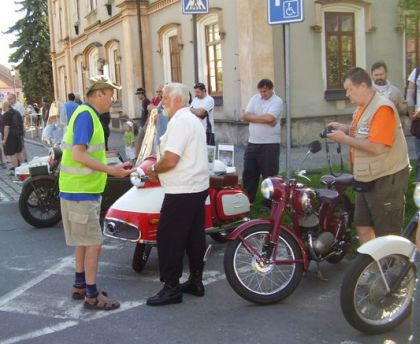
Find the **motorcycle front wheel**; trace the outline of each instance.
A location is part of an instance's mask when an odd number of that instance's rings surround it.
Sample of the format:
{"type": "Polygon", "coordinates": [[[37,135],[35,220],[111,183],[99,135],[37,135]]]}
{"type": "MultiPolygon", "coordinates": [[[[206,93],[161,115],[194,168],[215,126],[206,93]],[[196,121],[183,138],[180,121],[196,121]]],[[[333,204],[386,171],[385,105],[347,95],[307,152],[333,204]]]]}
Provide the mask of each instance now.
{"type": "Polygon", "coordinates": [[[28,183],[24,184],[19,199],[19,209],[20,213],[26,222],[35,227],[40,228],[53,226],[61,220],[61,215],[60,202],[58,194],[58,188],[54,179],[39,179],[28,183]]]}
{"type": "Polygon", "coordinates": [[[252,253],[247,249],[246,245],[253,248],[260,256],[264,256],[267,241],[271,231],[271,226],[267,225],[257,225],[246,230],[241,236],[243,239],[238,239],[228,242],[224,257],[224,267],[227,280],[236,293],[246,300],[258,304],[273,304],[289,296],[297,287],[302,277],[303,271],[303,264],[299,263],[294,263],[278,265],[272,262],[275,260],[297,260],[302,259],[302,254],[300,249],[296,242],[288,233],[283,231],[280,235],[278,243],[273,252],[272,257],[268,263],[261,260],[256,254],[252,253]]]}
{"type": "Polygon", "coordinates": [[[409,316],[411,309],[411,302],[415,285],[416,272],[413,264],[403,278],[398,288],[392,293],[388,294],[384,280],[385,278],[389,287],[398,279],[406,264],[411,264],[408,258],[401,255],[393,254],[380,259],[379,264],[368,255],[361,254],[354,261],[346,273],[342,284],[340,298],[342,311],[346,319],[353,327],[362,332],[369,334],[380,334],[389,331],[399,325],[409,316]]]}

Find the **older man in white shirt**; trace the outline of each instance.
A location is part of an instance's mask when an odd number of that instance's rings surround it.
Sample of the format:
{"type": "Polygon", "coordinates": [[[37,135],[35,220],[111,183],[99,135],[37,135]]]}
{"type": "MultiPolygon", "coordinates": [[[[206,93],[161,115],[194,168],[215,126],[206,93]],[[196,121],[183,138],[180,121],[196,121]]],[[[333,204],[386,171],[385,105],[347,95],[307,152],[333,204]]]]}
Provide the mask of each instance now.
{"type": "Polygon", "coordinates": [[[202,276],[204,264],[203,259],[206,247],[204,230],[205,220],[205,201],[208,195],[209,181],[206,140],[205,131],[199,120],[188,108],[189,92],[186,86],[178,83],[169,83],[163,89],[163,96],[162,101],[166,113],[170,118],[166,132],[161,138],[160,151],[161,157],[155,165],[148,169],[147,174],[152,180],[159,179],[165,191],[157,233],[157,240],[160,274],[160,279],[165,283],[163,289],[146,301],[149,306],[158,306],[182,302],[182,292],[189,293],[198,296],[204,296],[204,287],[202,281],[202,276]],[[190,276],[187,282],[180,286],[179,281],[183,270],[183,256],[186,251],[189,260],[190,276]]]}

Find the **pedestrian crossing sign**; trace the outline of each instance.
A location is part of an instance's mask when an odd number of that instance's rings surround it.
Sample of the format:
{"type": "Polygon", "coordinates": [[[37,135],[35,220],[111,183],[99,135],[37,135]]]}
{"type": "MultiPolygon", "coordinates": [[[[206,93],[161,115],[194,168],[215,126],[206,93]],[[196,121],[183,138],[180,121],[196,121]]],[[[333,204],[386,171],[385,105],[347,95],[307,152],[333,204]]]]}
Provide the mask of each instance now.
{"type": "Polygon", "coordinates": [[[208,13],[209,11],[209,0],[182,0],[182,8],[183,14],[199,14],[208,13]]]}

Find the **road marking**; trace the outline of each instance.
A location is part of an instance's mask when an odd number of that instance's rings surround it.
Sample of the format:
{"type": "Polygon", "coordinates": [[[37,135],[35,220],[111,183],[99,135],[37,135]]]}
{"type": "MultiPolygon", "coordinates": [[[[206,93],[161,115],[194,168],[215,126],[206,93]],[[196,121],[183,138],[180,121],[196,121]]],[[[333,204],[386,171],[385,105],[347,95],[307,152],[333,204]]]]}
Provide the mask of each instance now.
{"type": "Polygon", "coordinates": [[[49,277],[54,274],[55,274],[65,267],[69,265],[73,260],[73,256],[67,256],[58,263],[49,269],[45,271],[38,276],[27,282],[23,284],[17,288],[6,294],[0,298],[0,307],[5,305],[31,288],[35,286],[49,277]]]}
{"type": "MultiPolygon", "coordinates": [[[[85,310],[81,302],[69,307],[70,300],[66,297],[53,300],[49,299],[48,302],[49,309],[44,308],[38,294],[34,296],[35,302],[26,302],[29,300],[16,301],[12,304],[7,304],[11,301],[15,299],[53,274],[58,274],[64,268],[69,266],[73,259],[73,255],[64,258],[57,264],[39,276],[27,282],[0,298],[0,310],[8,312],[21,313],[35,315],[40,315],[57,319],[74,319],[65,321],[20,335],[0,340],[0,344],[12,344],[40,337],[65,330],[69,328],[77,326],[81,323],[85,323],[136,308],[146,304],[146,300],[121,302],[120,308],[111,312],[105,311],[91,311],[85,310]],[[50,308],[52,304],[57,307],[55,310],[50,308]]],[[[204,272],[203,284],[208,285],[216,282],[225,279],[224,273],[219,271],[210,270],[204,272]]],[[[152,282],[157,282],[160,278],[151,278],[152,282]]],[[[31,298],[34,294],[28,293],[24,296],[31,298]]],[[[187,274],[183,274],[184,279],[187,274]]]]}

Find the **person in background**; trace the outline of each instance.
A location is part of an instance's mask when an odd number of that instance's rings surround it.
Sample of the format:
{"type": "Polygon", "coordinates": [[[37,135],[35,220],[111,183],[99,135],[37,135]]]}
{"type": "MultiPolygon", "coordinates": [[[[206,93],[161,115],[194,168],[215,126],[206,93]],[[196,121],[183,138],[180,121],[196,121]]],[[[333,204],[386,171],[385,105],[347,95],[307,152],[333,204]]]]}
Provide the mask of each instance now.
{"type": "MultiPolygon", "coordinates": [[[[18,101],[17,100],[16,95],[10,93],[7,95],[7,99],[12,108],[19,112],[22,118],[23,123],[24,122],[25,116],[25,110],[23,105],[18,101]]],[[[24,143],[25,131],[25,127],[23,127],[22,141],[21,146],[22,144],[22,149],[20,153],[21,157],[19,160],[22,162],[27,162],[27,154],[26,149],[24,143]]]]}
{"type": "Polygon", "coordinates": [[[371,75],[373,82],[373,88],[378,92],[387,98],[392,101],[397,108],[400,115],[407,115],[407,105],[404,99],[402,92],[387,79],[388,70],[386,65],[384,61],[380,61],[374,63],[371,68],[371,75]]]}
{"type": "Polygon", "coordinates": [[[44,128],[47,124],[50,109],[50,105],[48,101],[47,97],[42,97],[41,113],[42,123],[42,124],[44,128]]]}
{"type": "Polygon", "coordinates": [[[206,140],[205,132],[199,120],[190,110],[188,106],[188,90],[185,85],[177,83],[171,83],[164,86],[163,91],[163,104],[166,112],[170,118],[166,132],[161,139],[160,151],[161,155],[157,163],[147,169],[147,174],[151,180],[159,179],[165,193],[157,233],[157,241],[159,260],[160,278],[164,283],[163,288],[155,295],[147,299],[147,306],[159,306],[182,302],[182,293],[188,293],[198,296],[204,296],[204,289],[202,278],[204,264],[203,260],[206,247],[204,228],[205,220],[205,201],[208,195],[209,181],[206,140]],[[189,280],[180,286],[179,281],[183,270],[183,259],[185,251],[188,257],[190,272],[189,280]]]}
{"type": "Polygon", "coordinates": [[[99,76],[90,78],[88,88],[86,92],[87,102],[79,106],[72,115],[64,139],[63,152],[59,177],[59,184],[61,209],[66,245],[75,247],[75,282],[72,288],[72,298],[76,300],[84,300],[84,308],[98,310],[110,310],[118,308],[120,303],[109,298],[106,293],[97,289],[96,280],[99,260],[103,239],[99,218],[101,202],[101,195],[104,191],[108,175],[122,178],[129,175],[131,171],[127,164],[115,165],[107,165],[103,128],[99,120],[100,114],[108,112],[113,102],[114,89],[122,88],[114,83],[104,76],[99,76]]]}
{"type": "Polygon", "coordinates": [[[213,97],[207,94],[206,86],[202,83],[197,83],[194,87],[195,96],[191,103],[190,109],[192,113],[196,115],[200,119],[203,126],[206,132],[206,139],[207,145],[215,145],[215,138],[214,115],[214,105],[215,105],[213,97]]]}
{"type": "MultiPolygon", "coordinates": [[[[408,114],[412,121],[420,119],[420,72],[417,67],[413,69],[408,78],[407,95],[408,114]]],[[[416,182],[420,182],[420,138],[414,137],[415,148],[416,158],[416,166],[415,170],[416,176],[416,182]]]]}
{"type": "Polygon", "coordinates": [[[23,134],[24,130],[23,125],[23,121],[22,117],[18,111],[12,108],[10,104],[7,101],[3,103],[4,117],[3,116],[4,133],[2,143],[4,150],[5,155],[9,157],[12,165],[10,169],[10,175],[13,176],[15,168],[21,163],[23,162],[21,153],[23,148],[22,144],[23,142],[23,134]]]}
{"type": "Polygon", "coordinates": [[[73,93],[69,93],[68,96],[68,101],[64,103],[61,109],[60,117],[64,117],[67,119],[67,123],[69,122],[71,117],[75,110],[79,105],[76,101],[75,103],[75,96],[73,93]]]}
{"type": "Polygon", "coordinates": [[[104,131],[105,139],[105,146],[107,152],[109,149],[108,142],[110,134],[110,127],[109,127],[111,119],[109,110],[108,112],[103,113],[100,117],[100,121],[102,125],[104,131]]]}
{"type": "Polygon", "coordinates": [[[150,103],[150,101],[146,96],[146,92],[144,88],[138,88],[135,94],[137,95],[140,102],[140,117],[139,115],[140,121],[140,127],[144,127],[147,121],[148,117],[148,107],[150,103]]]}
{"type": "Polygon", "coordinates": [[[75,94],[75,102],[80,105],[83,103],[81,96],[79,94],[75,94]]]}
{"type": "MultiPolygon", "coordinates": [[[[3,146],[1,143],[0,148],[0,167],[4,169],[8,168],[7,167],[6,158],[3,152],[3,146]]],[[[4,136],[4,130],[3,117],[2,108],[0,108],[0,141],[2,141],[4,136]]]]}
{"type": "Polygon", "coordinates": [[[152,98],[147,108],[149,115],[151,110],[158,107],[161,103],[162,99],[163,85],[159,85],[156,89],[156,96],[152,98]]]}
{"type": "MultiPolygon", "coordinates": [[[[253,203],[255,199],[260,177],[265,178],[278,174],[279,168],[280,142],[280,121],[283,110],[283,102],[281,98],[275,94],[273,82],[268,79],[263,79],[256,85],[259,93],[254,95],[250,100],[241,118],[244,121],[249,123],[249,135],[248,144],[244,156],[243,184],[250,197],[250,202],[253,203]]],[[[268,211],[271,206],[271,201],[264,199],[261,206],[261,211],[268,211]]]]}
{"type": "Polygon", "coordinates": [[[135,155],[135,139],[133,130],[133,126],[134,126],[132,121],[128,121],[124,123],[124,135],[125,151],[127,160],[131,161],[134,165],[135,155]]]}

